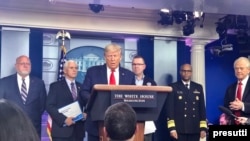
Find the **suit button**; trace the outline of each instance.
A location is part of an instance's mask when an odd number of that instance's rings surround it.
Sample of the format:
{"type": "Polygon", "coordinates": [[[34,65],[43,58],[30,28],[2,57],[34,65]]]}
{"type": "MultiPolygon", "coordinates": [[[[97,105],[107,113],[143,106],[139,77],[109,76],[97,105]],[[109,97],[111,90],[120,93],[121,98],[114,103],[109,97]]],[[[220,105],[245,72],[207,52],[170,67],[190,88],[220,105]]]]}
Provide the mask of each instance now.
{"type": "Polygon", "coordinates": [[[195,104],[195,102],[192,103],[195,104]]]}
{"type": "Polygon", "coordinates": [[[196,108],[193,108],[193,112],[195,109],[196,108]]]}
{"type": "Polygon", "coordinates": [[[187,104],[187,102],[184,103],[187,104]]]}
{"type": "Polygon", "coordinates": [[[184,116],[185,117],[187,117],[186,113],[184,116]]]}
{"type": "Polygon", "coordinates": [[[192,116],[195,117],[195,115],[192,116]]]}
{"type": "Polygon", "coordinates": [[[187,110],[187,108],[184,108],[184,110],[187,110]]]}

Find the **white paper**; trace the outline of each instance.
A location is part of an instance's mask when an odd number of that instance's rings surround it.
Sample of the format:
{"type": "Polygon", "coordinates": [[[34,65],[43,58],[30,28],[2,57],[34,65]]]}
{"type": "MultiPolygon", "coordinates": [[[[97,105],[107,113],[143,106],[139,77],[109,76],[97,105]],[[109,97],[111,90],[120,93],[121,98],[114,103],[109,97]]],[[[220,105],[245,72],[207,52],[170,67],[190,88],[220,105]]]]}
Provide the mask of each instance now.
{"type": "Polygon", "coordinates": [[[147,134],[154,133],[156,129],[155,125],[153,121],[145,121],[144,135],[145,134],[147,134]]]}
{"type": "Polygon", "coordinates": [[[78,102],[79,101],[76,101],[74,102],[59,109],[58,108],[58,112],[63,114],[67,117],[72,117],[74,118],[73,121],[77,121],[84,118],[82,112],[80,108],[80,106],[78,102]]]}

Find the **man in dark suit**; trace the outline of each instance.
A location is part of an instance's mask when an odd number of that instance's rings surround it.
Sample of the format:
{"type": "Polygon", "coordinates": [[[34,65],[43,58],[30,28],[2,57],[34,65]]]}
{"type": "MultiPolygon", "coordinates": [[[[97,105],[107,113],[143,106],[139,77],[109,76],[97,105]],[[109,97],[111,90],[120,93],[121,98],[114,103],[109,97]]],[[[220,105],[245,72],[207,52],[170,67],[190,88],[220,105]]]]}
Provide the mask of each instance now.
{"type": "Polygon", "coordinates": [[[81,85],[80,83],[75,81],[76,75],[77,77],[78,67],[75,61],[71,60],[69,60],[65,62],[63,70],[65,78],[66,79],[60,80],[62,81],[57,81],[51,84],[50,85],[49,91],[46,104],[46,109],[52,119],[52,128],[51,132],[52,140],[55,141],[83,141],[85,129],[84,131],[84,122],[82,119],[78,121],[75,121],[72,119],[76,117],[66,117],[63,113],[59,113],[58,109],[59,109],[72,103],[76,101],[78,101],[81,110],[83,110],[83,106],[87,104],[83,102],[79,96],[79,94],[81,90],[81,85]]]}
{"type": "Polygon", "coordinates": [[[41,138],[41,123],[42,115],[45,109],[46,96],[46,91],[44,81],[36,77],[32,76],[29,75],[31,70],[31,64],[30,60],[27,56],[21,55],[23,56],[19,56],[16,60],[15,68],[17,72],[18,73],[2,78],[0,81],[0,98],[3,98],[14,102],[23,109],[26,114],[28,115],[37,131],[38,134],[41,138]]]}
{"type": "MultiPolygon", "coordinates": [[[[232,110],[235,114],[240,114],[236,116],[241,116],[250,117],[250,81],[249,77],[250,69],[250,63],[248,58],[244,57],[239,57],[239,58],[235,60],[234,65],[235,77],[236,75],[237,81],[229,86],[226,91],[224,99],[224,106],[232,110]],[[236,93],[237,93],[238,85],[241,81],[241,87],[240,98],[237,98],[236,93]]],[[[231,124],[237,124],[234,119],[233,117],[230,117],[231,124]]]]}
{"type": "MultiPolygon", "coordinates": [[[[122,54],[120,45],[114,44],[110,44],[105,47],[104,55],[106,63],[106,64],[98,66],[94,66],[88,69],[85,78],[83,85],[83,89],[82,98],[85,102],[89,99],[92,89],[95,84],[107,84],[120,85],[118,84],[127,85],[133,85],[135,81],[134,80],[134,73],[120,66],[120,62],[122,58],[122,54]]],[[[87,111],[87,117],[85,125],[87,133],[88,133],[88,141],[99,141],[99,139],[98,122],[94,121],[92,121],[90,111],[87,111]]]]}
{"type": "MultiPolygon", "coordinates": [[[[155,81],[149,77],[148,77],[144,75],[144,71],[146,67],[146,65],[143,57],[139,55],[137,55],[133,57],[132,64],[132,71],[134,72],[135,76],[135,84],[140,86],[144,85],[149,86],[155,86],[157,85],[155,81]]],[[[145,132],[144,141],[152,141],[153,137],[152,134],[153,134],[155,129],[155,125],[153,121],[146,121],[145,124],[145,128],[144,130],[148,132],[145,132]]]]}
{"type": "Polygon", "coordinates": [[[202,138],[206,137],[207,126],[206,119],[206,111],[205,107],[203,87],[199,84],[191,81],[192,72],[192,68],[190,64],[183,64],[180,69],[181,80],[169,85],[174,89],[168,96],[167,101],[167,125],[170,132],[170,136],[174,139],[178,141],[198,141],[202,138]]]}

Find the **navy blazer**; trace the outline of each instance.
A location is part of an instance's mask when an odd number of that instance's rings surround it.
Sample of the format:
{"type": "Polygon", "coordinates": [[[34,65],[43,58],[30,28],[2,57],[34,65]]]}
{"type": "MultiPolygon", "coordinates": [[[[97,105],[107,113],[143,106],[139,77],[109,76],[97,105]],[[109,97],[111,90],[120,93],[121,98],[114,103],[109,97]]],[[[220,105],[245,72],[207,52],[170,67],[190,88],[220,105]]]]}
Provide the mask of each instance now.
{"type": "MultiPolygon", "coordinates": [[[[70,88],[69,88],[65,79],[62,79],[64,80],[54,82],[50,84],[50,86],[46,104],[46,109],[52,119],[52,123],[51,136],[53,137],[66,138],[72,136],[73,133],[76,133],[78,139],[79,138],[84,138],[84,131],[85,133],[84,127],[84,123],[82,120],[78,121],[74,124],[73,125],[64,127],[64,121],[65,121],[67,117],[63,115],[64,114],[58,112],[58,109],[74,102],[74,101],[70,88]]],[[[85,105],[81,99],[80,100],[79,94],[81,90],[81,84],[78,82],[76,82],[76,86],[78,95],[77,100],[79,102],[81,110],[82,110],[83,106],[85,105]]]]}
{"type": "Polygon", "coordinates": [[[27,98],[25,104],[23,104],[23,101],[21,97],[20,92],[18,85],[17,78],[17,74],[15,74],[5,77],[0,80],[0,98],[3,98],[14,102],[26,112],[28,116],[31,120],[38,133],[39,136],[41,136],[41,123],[42,115],[45,109],[46,95],[47,97],[44,81],[36,77],[30,76],[30,84],[27,98]]]}
{"type": "Polygon", "coordinates": [[[182,81],[178,81],[169,85],[173,88],[173,90],[168,96],[166,106],[167,104],[167,111],[168,127],[170,131],[173,130],[177,130],[177,133],[190,134],[199,134],[201,130],[205,130],[206,132],[206,128],[199,125],[203,125],[206,121],[206,113],[204,95],[203,89],[202,85],[199,84],[192,81],[190,83],[190,87],[188,90],[185,86],[182,81]]]}
{"type": "MultiPolygon", "coordinates": [[[[88,101],[91,92],[94,85],[97,84],[108,84],[107,75],[107,67],[105,63],[104,65],[96,66],[94,66],[88,69],[83,83],[83,91],[81,94],[81,96],[84,101],[84,102],[88,101]]],[[[126,85],[135,85],[135,77],[133,72],[124,68],[120,67],[119,68],[119,84],[126,85]]],[[[86,131],[90,134],[94,136],[99,136],[98,125],[98,123],[91,120],[91,116],[90,112],[87,111],[88,115],[87,114],[86,124],[85,122],[86,131]]]]}
{"type": "MultiPolygon", "coordinates": [[[[245,108],[244,113],[242,110],[241,112],[241,116],[243,116],[250,117],[250,79],[248,79],[245,89],[243,94],[242,101],[244,104],[245,108]]],[[[236,82],[232,84],[226,89],[226,91],[224,99],[224,105],[225,107],[229,108],[229,103],[235,100],[236,94],[237,82],[236,82]]],[[[235,118],[231,117],[231,121],[234,121],[234,119],[235,118]]],[[[232,122],[230,123],[234,124],[234,122],[232,122]]]]}
{"type": "Polygon", "coordinates": [[[157,85],[155,81],[149,77],[145,76],[144,75],[143,81],[143,85],[147,86],[150,82],[151,87],[152,86],[156,86],[157,85]]]}

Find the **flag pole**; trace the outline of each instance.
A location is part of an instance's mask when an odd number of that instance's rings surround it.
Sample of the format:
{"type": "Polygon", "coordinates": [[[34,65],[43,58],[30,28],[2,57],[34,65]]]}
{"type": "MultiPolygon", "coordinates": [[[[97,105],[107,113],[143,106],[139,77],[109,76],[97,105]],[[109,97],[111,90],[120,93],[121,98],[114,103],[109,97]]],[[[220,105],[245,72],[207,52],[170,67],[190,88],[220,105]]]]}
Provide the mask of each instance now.
{"type": "MultiPolygon", "coordinates": [[[[61,39],[62,41],[62,45],[60,46],[61,54],[60,59],[59,57],[58,72],[58,76],[57,80],[59,80],[63,79],[64,75],[63,74],[63,66],[66,60],[66,56],[65,56],[67,51],[65,45],[65,38],[70,39],[71,37],[69,33],[70,32],[64,32],[66,31],[63,30],[59,31],[56,35],[56,39],[61,39]]],[[[50,140],[51,141],[52,141],[51,131],[52,127],[52,119],[49,114],[48,116],[47,123],[47,133],[50,140]]]]}

